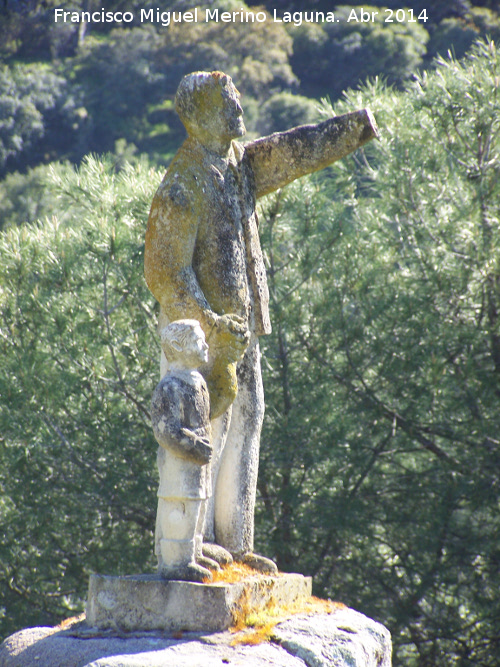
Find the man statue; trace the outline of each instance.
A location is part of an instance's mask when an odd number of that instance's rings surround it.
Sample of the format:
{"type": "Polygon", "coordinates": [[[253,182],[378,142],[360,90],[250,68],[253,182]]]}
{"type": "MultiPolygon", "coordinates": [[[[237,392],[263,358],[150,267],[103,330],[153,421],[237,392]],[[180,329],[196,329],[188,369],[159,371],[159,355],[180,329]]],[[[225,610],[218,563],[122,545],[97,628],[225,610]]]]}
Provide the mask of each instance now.
{"type": "Polygon", "coordinates": [[[196,320],[186,319],[173,322],[160,332],[162,349],[169,363],[169,369],[154,391],[151,406],[151,416],[154,433],[159,445],[158,453],[159,485],[155,552],[158,558],[159,574],[165,578],[200,582],[212,578],[210,570],[203,566],[202,539],[205,504],[211,493],[208,466],[212,452],[208,389],[204,378],[196,369],[208,360],[208,348],[203,331],[196,320]]]}
{"type": "Polygon", "coordinates": [[[301,126],[244,144],[235,141],[245,134],[240,96],[230,77],[218,71],[191,73],[181,81],[175,99],[175,107],[187,131],[187,137],[169,167],[152,203],[146,236],[145,257],[145,277],[151,291],[160,304],[160,326],[177,319],[191,318],[199,321],[210,345],[209,361],[202,369],[210,394],[213,454],[211,465],[214,495],[206,517],[204,554],[217,560],[214,542],[227,550],[236,559],[263,571],[275,572],[274,562],[253,553],[253,534],[260,437],[264,406],[258,337],[271,331],[265,268],[258,233],[256,199],[281,187],[303,175],[321,169],[350,153],[378,135],[376,125],[369,111],[362,110],[329,119],[316,125],[301,126]]]}

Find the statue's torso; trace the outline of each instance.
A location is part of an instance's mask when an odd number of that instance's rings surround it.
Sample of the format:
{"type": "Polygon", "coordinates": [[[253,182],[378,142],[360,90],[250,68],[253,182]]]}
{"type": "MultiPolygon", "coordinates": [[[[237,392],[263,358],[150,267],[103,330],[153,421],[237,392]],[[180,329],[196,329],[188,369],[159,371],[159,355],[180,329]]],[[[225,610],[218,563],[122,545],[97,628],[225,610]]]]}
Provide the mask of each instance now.
{"type": "Polygon", "coordinates": [[[247,273],[247,258],[245,242],[245,228],[250,217],[256,215],[251,170],[233,155],[228,163],[211,154],[200,146],[181,148],[168,171],[162,184],[165,193],[172,197],[172,191],[196,225],[196,237],[192,265],[199,284],[211,308],[219,314],[236,314],[249,320],[251,308],[251,289],[247,273]]]}

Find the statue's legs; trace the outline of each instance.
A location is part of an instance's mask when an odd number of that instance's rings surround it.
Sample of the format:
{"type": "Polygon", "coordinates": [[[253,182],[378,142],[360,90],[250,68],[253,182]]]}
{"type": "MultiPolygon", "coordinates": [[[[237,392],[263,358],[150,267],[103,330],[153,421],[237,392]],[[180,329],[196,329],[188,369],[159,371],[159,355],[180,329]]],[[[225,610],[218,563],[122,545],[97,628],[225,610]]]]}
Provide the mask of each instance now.
{"type": "Polygon", "coordinates": [[[253,551],[254,527],[254,513],[258,471],[260,436],[264,413],[264,397],[260,361],[260,352],[257,337],[253,336],[249,346],[237,369],[238,383],[238,394],[233,404],[230,424],[214,488],[215,538],[217,543],[226,549],[239,560],[253,551]]]}
{"type": "MultiPolygon", "coordinates": [[[[211,442],[213,450],[211,460],[209,464],[209,472],[211,480],[211,488],[215,490],[216,482],[218,477],[224,449],[230,425],[232,405],[225,413],[211,422],[212,432],[211,442]]],[[[204,524],[204,538],[207,543],[215,543],[215,498],[212,492],[207,499],[206,510],[206,516],[204,524]]]]}

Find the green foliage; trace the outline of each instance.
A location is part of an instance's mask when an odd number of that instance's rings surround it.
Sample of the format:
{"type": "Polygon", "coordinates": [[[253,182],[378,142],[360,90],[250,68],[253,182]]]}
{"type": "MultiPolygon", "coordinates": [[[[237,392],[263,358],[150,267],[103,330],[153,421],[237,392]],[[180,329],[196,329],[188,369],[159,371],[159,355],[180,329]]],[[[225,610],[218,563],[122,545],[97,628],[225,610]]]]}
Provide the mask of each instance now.
{"type": "Polygon", "coordinates": [[[165,94],[165,77],[159,70],[158,51],[162,40],[150,26],[125,31],[120,29],[113,30],[107,39],[89,37],[85,42],[77,57],[70,64],[67,74],[75,80],[85,91],[85,105],[90,117],[91,131],[88,146],[89,150],[112,151],[116,140],[123,138],[140,145],[148,128],[146,113],[148,106],[161,100],[165,94]]]}
{"type": "Polygon", "coordinates": [[[260,135],[264,135],[278,131],[284,131],[293,127],[303,124],[318,122],[319,116],[318,103],[310,98],[286,92],[282,92],[272,95],[259,110],[257,121],[257,131],[260,135]]]}
{"type": "Polygon", "coordinates": [[[428,57],[434,57],[439,54],[445,56],[450,49],[456,58],[462,58],[471,47],[473,43],[479,36],[488,37],[498,42],[500,35],[500,17],[491,10],[483,7],[475,7],[462,18],[447,18],[442,21],[433,33],[428,46],[428,57]]]}
{"type": "MultiPolygon", "coordinates": [[[[63,28],[59,24],[59,29],[51,24],[51,9],[49,6],[55,4],[52,0],[45,0],[42,6],[38,1],[10,0],[3,0],[0,9],[0,57],[14,56],[23,58],[50,59],[56,41],[61,42],[62,32],[69,36],[74,30],[74,26],[63,28]],[[53,44],[54,32],[58,33],[53,44]]],[[[75,40],[73,46],[77,46],[75,40]]]]}
{"type": "Polygon", "coordinates": [[[2,634],[27,625],[52,623],[82,609],[90,572],[131,573],[153,566],[152,539],[155,510],[155,445],[149,425],[148,404],[157,374],[158,347],[152,301],[142,275],[142,252],[148,208],[160,175],[142,165],[115,173],[114,163],[88,158],[78,172],[52,174],[58,188],[60,216],[35,225],[9,229],[0,236],[0,366],[0,456],[1,460],[0,489],[0,601],[6,615],[2,622],[2,634]]]}
{"type": "Polygon", "coordinates": [[[0,175],[4,174],[8,165],[18,167],[65,155],[68,142],[74,139],[77,131],[81,129],[77,95],[71,89],[64,78],[58,75],[50,65],[40,64],[23,65],[16,64],[12,66],[0,65],[0,88],[2,92],[0,99],[0,175]]]}
{"type": "Polygon", "coordinates": [[[393,633],[396,665],[433,667],[437,665],[496,665],[500,647],[498,641],[499,474],[500,454],[498,404],[500,392],[500,137],[499,56],[493,44],[479,43],[464,61],[440,60],[435,73],[421,77],[403,94],[374,85],[348,97],[335,111],[371,106],[381,127],[381,140],[332,168],[330,182],[305,181],[269,198],[261,216],[268,255],[274,332],[264,343],[267,419],[263,436],[260,480],[259,549],[275,554],[281,567],[313,573],[318,593],[341,600],[385,622],[393,633]]]}
{"type": "MultiPolygon", "coordinates": [[[[55,193],[56,188],[48,177],[51,172],[57,172],[66,173],[74,168],[68,164],[60,164],[54,163],[50,165],[42,165],[28,170],[26,174],[16,172],[8,174],[4,180],[0,182],[0,228],[20,225],[24,223],[33,223],[57,212],[60,219],[64,219],[65,215],[61,209],[55,193]]],[[[72,215],[68,211],[68,216],[72,215]]]]}
{"type": "Polygon", "coordinates": [[[352,10],[352,6],[338,6],[334,14],[338,22],[319,24],[305,24],[297,28],[289,28],[294,40],[294,54],[291,60],[292,67],[301,81],[301,88],[307,95],[317,97],[328,95],[333,98],[338,98],[344,90],[369,77],[382,76],[392,83],[400,84],[408,79],[422,63],[429,35],[423,22],[384,22],[387,17],[382,8],[364,5],[363,10],[370,14],[377,12],[375,20],[366,22],[348,21],[352,10]]]}

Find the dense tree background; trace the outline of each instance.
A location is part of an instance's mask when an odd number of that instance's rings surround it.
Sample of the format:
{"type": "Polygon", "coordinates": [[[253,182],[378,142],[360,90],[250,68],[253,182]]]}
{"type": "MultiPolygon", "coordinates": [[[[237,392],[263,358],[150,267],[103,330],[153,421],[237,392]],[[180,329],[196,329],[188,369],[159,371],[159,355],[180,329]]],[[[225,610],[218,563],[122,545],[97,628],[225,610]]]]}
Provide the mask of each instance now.
{"type": "Polygon", "coordinates": [[[379,142],[331,169],[331,180],[302,182],[270,198],[265,207],[263,239],[269,255],[274,332],[265,342],[268,410],[260,479],[262,525],[283,570],[301,561],[322,593],[344,599],[389,623],[396,645],[395,665],[493,665],[498,662],[500,610],[495,592],[498,588],[499,396],[499,287],[498,276],[500,171],[498,74],[500,59],[493,45],[480,44],[461,65],[452,60],[439,61],[436,73],[419,77],[404,94],[373,85],[336,106],[337,111],[369,104],[385,130],[379,142]]]}
{"type": "MultiPolygon", "coordinates": [[[[6,1],[0,10],[0,420],[0,634],[4,636],[23,626],[53,623],[82,609],[89,572],[127,573],[154,569],[152,550],[156,492],[155,443],[149,428],[148,403],[157,378],[156,306],[142,278],[142,249],[149,204],[163,170],[184,135],[171,106],[179,77],[194,69],[222,68],[232,74],[243,94],[249,137],[367,105],[374,109],[382,139],[318,175],[300,181],[262,201],[261,227],[271,289],[273,334],[263,340],[267,413],[263,436],[257,520],[257,546],[284,569],[314,574],[315,593],[339,599],[385,623],[393,632],[396,666],[496,666],[500,652],[499,538],[500,206],[500,58],[493,42],[475,40],[500,33],[497,3],[451,0],[427,11],[427,22],[348,24],[186,24],[174,26],[53,24],[53,0],[6,1]]],[[[56,6],[136,10],[141,7],[190,8],[190,3],[77,0],[56,6]]],[[[264,5],[279,12],[305,10],[303,1],[279,0],[264,5]]],[[[401,7],[390,0],[370,3],[373,11],[401,7]]],[[[306,10],[331,10],[331,3],[316,0],[306,10]]],[[[428,3],[407,2],[417,16],[428,3]]],[[[241,8],[230,0],[218,7],[241,8]]]]}

